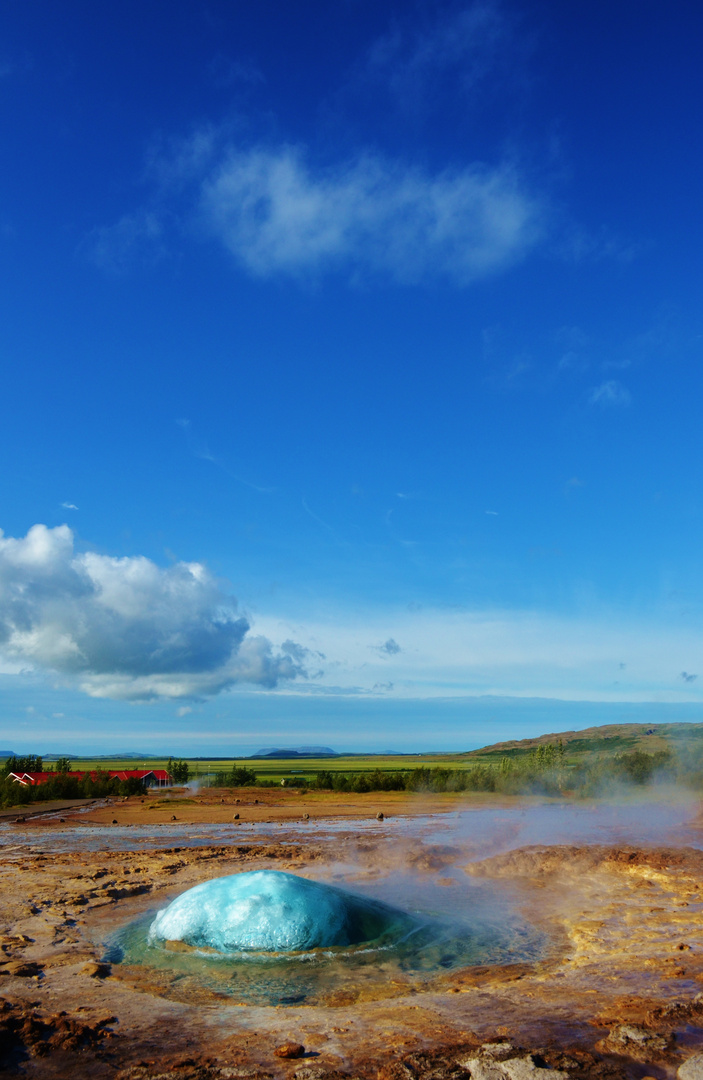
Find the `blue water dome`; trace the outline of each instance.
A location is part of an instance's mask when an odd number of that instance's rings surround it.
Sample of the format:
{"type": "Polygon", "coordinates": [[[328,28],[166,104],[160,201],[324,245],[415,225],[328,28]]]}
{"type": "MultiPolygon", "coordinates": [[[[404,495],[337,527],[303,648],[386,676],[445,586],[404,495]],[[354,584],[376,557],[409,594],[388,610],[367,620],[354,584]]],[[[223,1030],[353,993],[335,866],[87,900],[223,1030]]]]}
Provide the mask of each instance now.
{"type": "Polygon", "coordinates": [[[279,871],[261,870],[217,878],[200,884],[183,893],[157,914],[150,927],[149,936],[152,942],[178,941],[196,948],[209,948],[224,954],[251,951],[280,952],[353,945],[377,939],[407,917],[384,904],[352,895],[338,888],[279,871]]]}

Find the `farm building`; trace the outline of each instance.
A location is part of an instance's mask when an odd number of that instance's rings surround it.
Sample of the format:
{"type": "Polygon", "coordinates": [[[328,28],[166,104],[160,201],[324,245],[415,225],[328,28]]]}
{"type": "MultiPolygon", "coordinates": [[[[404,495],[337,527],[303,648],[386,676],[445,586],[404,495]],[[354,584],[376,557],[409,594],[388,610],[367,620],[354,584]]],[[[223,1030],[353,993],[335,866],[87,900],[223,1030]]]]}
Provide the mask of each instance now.
{"type": "Polygon", "coordinates": [[[157,769],[151,770],[143,769],[139,770],[107,770],[101,773],[94,771],[71,771],[60,774],[55,772],[9,773],[10,778],[24,786],[36,786],[51,781],[60,775],[82,780],[89,776],[94,782],[101,775],[111,779],[115,778],[121,781],[125,781],[131,778],[139,779],[147,787],[164,787],[172,785],[172,778],[166,770],[157,769]]]}

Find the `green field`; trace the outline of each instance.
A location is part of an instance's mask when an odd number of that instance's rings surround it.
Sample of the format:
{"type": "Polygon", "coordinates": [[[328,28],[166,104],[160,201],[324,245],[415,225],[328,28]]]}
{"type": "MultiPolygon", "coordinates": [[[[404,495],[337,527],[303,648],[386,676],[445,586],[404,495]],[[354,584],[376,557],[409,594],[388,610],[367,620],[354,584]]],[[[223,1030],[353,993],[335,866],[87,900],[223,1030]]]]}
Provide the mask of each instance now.
{"type": "MultiPolygon", "coordinates": [[[[407,755],[355,755],[335,757],[292,759],[260,759],[238,758],[188,759],[192,778],[206,782],[217,773],[230,771],[234,765],[243,765],[254,770],[261,781],[293,780],[297,777],[313,780],[318,772],[325,770],[335,773],[366,773],[378,769],[388,772],[401,772],[420,767],[467,767],[474,762],[468,762],[463,754],[411,754],[407,755]]],[[[122,759],[101,759],[72,757],[71,762],[74,769],[87,771],[100,768],[108,770],[131,769],[161,769],[167,767],[168,758],[122,759]]],[[[46,762],[44,767],[51,768],[51,762],[46,762]]]]}
{"type": "MultiPolygon", "coordinates": [[[[564,765],[568,768],[638,750],[651,754],[669,750],[679,754],[703,748],[703,724],[652,724],[647,725],[635,724],[611,725],[544,735],[528,739],[492,744],[477,750],[452,753],[424,753],[402,755],[360,754],[339,757],[258,759],[240,758],[188,759],[192,778],[206,782],[218,772],[227,772],[235,765],[243,765],[255,771],[259,780],[268,781],[294,780],[298,776],[311,781],[320,771],[361,774],[379,770],[389,773],[402,772],[422,767],[437,768],[469,769],[479,765],[499,765],[504,758],[518,763],[541,745],[563,742],[566,753],[564,765]]],[[[75,769],[111,769],[166,768],[169,758],[121,759],[75,758],[71,760],[75,769]]]]}
{"type": "MultiPolygon", "coordinates": [[[[703,785],[703,724],[610,725],[488,745],[478,750],[454,753],[390,754],[357,754],[337,757],[301,758],[188,758],[191,779],[206,785],[215,782],[216,773],[227,773],[236,765],[255,771],[258,782],[279,783],[284,779],[293,785],[298,778],[313,784],[319,772],[363,776],[378,770],[385,774],[408,773],[420,768],[465,771],[493,765],[490,774],[495,777],[507,770],[522,772],[534,770],[536,753],[540,747],[563,744],[564,752],[559,758],[560,786],[569,788],[569,776],[573,776],[575,785],[582,784],[583,770],[597,771],[602,762],[606,770],[623,755],[643,752],[647,755],[670,755],[669,774],[681,777],[696,772],[695,786],[703,785]]],[[[71,758],[74,770],[167,768],[168,758],[147,757],[143,758],[71,758]]],[[[52,761],[45,761],[44,768],[52,769],[52,761]]]]}

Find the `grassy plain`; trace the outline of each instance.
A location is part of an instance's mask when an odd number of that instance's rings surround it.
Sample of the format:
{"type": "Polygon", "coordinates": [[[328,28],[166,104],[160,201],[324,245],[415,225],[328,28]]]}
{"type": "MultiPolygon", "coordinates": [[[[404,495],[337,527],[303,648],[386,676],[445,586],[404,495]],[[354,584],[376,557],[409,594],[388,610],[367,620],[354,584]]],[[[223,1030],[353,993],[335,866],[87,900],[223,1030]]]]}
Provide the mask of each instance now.
{"type": "MultiPolygon", "coordinates": [[[[599,759],[637,750],[653,753],[668,750],[681,754],[703,747],[703,724],[676,723],[670,724],[646,724],[607,725],[576,731],[547,734],[528,739],[508,741],[465,752],[393,755],[385,754],[356,754],[347,756],[291,759],[287,758],[234,758],[188,759],[192,777],[207,784],[217,772],[227,772],[236,764],[255,770],[258,780],[279,782],[283,779],[294,781],[298,777],[311,781],[321,770],[337,773],[367,773],[377,769],[386,772],[403,772],[421,767],[467,769],[480,765],[498,765],[504,757],[515,761],[524,758],[541,745],[563,741],[566,753],[565,766],[572,767],[599,759]]],[[[72,758],[73,768],[80,769],[165,768],[169,759],[165,758],[94,759],[72,758]]]]}

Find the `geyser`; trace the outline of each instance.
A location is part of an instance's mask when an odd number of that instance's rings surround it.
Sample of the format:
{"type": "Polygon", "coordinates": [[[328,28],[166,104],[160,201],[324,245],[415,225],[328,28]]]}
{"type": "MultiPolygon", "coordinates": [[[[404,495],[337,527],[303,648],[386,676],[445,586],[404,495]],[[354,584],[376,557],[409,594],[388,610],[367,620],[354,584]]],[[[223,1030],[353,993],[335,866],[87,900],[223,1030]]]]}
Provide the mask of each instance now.
{"type": "Polygon", "coordinates": [[[285,952],[353,945],[376,940],[407,917],[384,904],[352,895],[334,887],[282,872],[265,870],[248,872],[218,878],[199,884],[179,896],[155,917],[148,932],[150,940],[177,941],[196,948],[209,948],[225,954],[249,951],[268,952],[285,952]]]}

